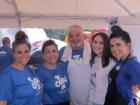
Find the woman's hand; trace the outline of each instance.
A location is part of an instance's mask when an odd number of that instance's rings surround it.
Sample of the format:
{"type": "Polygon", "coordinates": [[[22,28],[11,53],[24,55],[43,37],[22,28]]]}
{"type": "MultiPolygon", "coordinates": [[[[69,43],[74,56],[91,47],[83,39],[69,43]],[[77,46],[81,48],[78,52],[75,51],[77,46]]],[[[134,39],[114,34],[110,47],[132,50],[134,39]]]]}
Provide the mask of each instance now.
{"type": "Polygon", "coordinates": [[[135,96],[136,94],[137,105],[140,105],[140,85],[133,85],[132,87],[132,91],[135,96]]]}
{"type": "Polygon", "coordinates": [[[132,91],[134,94],[138,94],[136,93],[140,92],[140,85],[133,85],[132,87],[132,91]]]}
{"type": "Polygon", "coordinates": [[[7,105],[7,101],[0,101],[0,105],[7,105]]]}

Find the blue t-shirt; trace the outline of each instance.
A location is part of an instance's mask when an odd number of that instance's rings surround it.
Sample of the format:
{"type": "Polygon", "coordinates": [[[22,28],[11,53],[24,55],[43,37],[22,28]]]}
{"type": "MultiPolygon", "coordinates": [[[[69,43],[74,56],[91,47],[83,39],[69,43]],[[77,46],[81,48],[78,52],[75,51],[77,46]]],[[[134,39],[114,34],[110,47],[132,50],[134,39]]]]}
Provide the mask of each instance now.
{"type": "Polygon", "coordinates": [[[69,101],[69,79],[67,73],[67,71],[62,67],[64,66],[58,65],[57,65],[55,69],[52,70],[47,68],[42,65],[37,69],[37,73],[40,79],[43,84],[43,93],[42,100],[43,104],[59,104],[64,102],[69,101]]]}
{"type": "Polygon", "coordinates": [[[4,47],[0,47],[0,75],[2,73],[5,68],[9,66],[12,62],[13,61],[12,50],[11,48],[4,47]]]}
{"type": "MultiPolygon", "coordinates": [[[[83,58],[83,48],[80,49],[72,50],[72,54],[71,58],[77,60],[82,60],[83,58]]],[[[68,65],[68,60],[67,62],[63,62],[61,59],[62,56],[64,51],[65,47],[61,48],[61,50],[59,52],[59,56],[58,63],[59,63],[63,64],[66,69],[67,69],[68,65]]]]}
{"type": "MultiPolygon", "coordinates": [[[[72,50],[72,54],[71,58],[74,59],[83,59],[83,48],[75,50],[72,50]]],[[[67,69],[68,62],[63,62],[61,59],[62,55],[64,51],[65,47],[61,48],[59,52],[59,56],[58,63],[63,63],[66,67],[67,69]]],[[[90,61],[90,62],[91,67],[93,63],[96,56],[96,55],[92,53],[92,55],[90,61]]]]}
{"type": "Polygon", "coordinates": [[[23,71],[20,71],[16,69],[11,66],[7,67],[0,77],[0,84],[1,82],[0,89],[0,101],[7,101],[7,105],[40,105],[41,103],[42,87],[40,82],[38,78],[35,73],[30,70],[26,67],[25,68],[23,71]]]}
{"type": "Polygon", "coordinates": [[[117,88],[119,92],[124,98],[127,102],[131,102],[129,101],[133,100],[132,89],[131,89],[133,85],[140,84],[140,64],[135,57],[131,57],[133,58],[129,58],[120,68],[120,73],[118,74],[116,82],[117,88]]]}
{"type": "MultiPolygon", "coordinates": [[[[83,48],[80,49],[72,50],[72,54],[71,58],[74,59],[79,59],[77,60],[83,59],[83,48]]],[[[61,60],[62,55],[64,51],[65,47],[64,47],[60,49],[59,53],[60,55],[59,56],[59,60],[61,60]]]]}
{"type": "Polygon", "coordinates": [[[75,50],[72,50],[72,57],[71,55],[72,59],[77,60],[82,60],[83,58],[83,48],[75,50]]]}

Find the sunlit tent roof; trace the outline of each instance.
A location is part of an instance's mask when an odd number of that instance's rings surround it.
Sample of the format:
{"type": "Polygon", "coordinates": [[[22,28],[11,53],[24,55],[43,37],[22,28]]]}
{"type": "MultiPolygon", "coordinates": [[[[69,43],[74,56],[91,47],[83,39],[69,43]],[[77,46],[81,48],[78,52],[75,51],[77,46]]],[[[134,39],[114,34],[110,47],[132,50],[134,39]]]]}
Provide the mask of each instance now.
{"type": "Polygon", "coordinates": [[[87,27],[91,28],[92,27],[107,27],[112,20],[113,19],[117,20],[119,24],[125,25],[127,24],[132,25],[130,24],[136,25],[140,25],[140,0],[0,0],[0,27],[38,27],[42,28],[46,27],[53,28],[62,28],[67,27],[72,24],[78,24],[82,26],[87,28],[87,27]]]}

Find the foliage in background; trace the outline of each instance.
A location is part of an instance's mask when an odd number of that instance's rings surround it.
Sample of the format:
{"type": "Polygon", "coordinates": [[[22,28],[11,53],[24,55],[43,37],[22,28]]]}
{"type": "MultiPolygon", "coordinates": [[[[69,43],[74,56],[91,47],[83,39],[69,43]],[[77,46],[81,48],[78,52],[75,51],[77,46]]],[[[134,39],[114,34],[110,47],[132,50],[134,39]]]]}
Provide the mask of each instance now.
{"type": "Polygon", "coordinates": [[[67,30],[65,29],[44,29],[44,30],[48,37],[57,39],[63,41],[64,41],[65,37],[67,34],[67,30]]]}

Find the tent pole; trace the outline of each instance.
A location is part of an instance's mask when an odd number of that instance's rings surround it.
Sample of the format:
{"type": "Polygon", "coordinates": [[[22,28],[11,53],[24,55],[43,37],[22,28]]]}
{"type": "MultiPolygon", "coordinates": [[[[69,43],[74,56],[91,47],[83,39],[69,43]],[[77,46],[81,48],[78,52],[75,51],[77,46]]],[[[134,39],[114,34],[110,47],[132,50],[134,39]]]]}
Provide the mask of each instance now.
{"type": "Polygon", "coordinates": [[[21,30],[21,19],[19,18],[21,18],[20,13],[20,11],[18,9],[17,4],[15,0],[12,0],[12,3],[15,10],[16,17],[18,25],[19,30],[21,30]]]}
{"type": "Polygon", "coordinates": [[[131,16],[136,17],[136,15],[129,11],[127,7],[126,7],[118,0],[114,0],[116,3],[117,4],[122,8],[131,16]]]}

